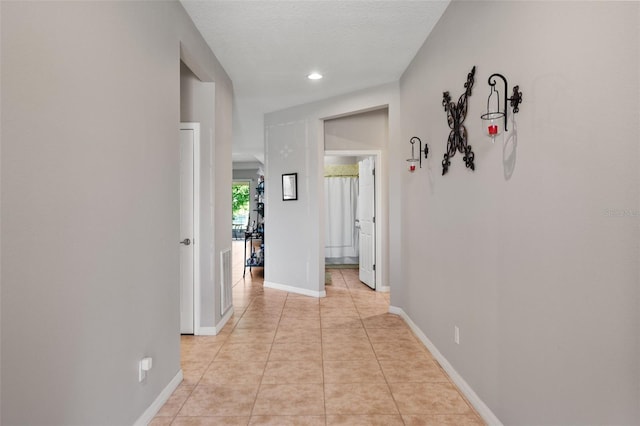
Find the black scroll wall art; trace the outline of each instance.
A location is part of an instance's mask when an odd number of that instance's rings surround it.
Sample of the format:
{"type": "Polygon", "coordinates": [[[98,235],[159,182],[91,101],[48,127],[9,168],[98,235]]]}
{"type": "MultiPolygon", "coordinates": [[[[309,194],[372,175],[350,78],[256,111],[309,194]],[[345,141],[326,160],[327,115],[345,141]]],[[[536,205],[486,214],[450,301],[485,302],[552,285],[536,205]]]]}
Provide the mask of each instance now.
{"type": "Polygon", "coordinates": [[[447,147],[442,164],[443,168],[442,175],[446,174],[451,163],[450,159],[454,156],[457,150],[464,155],[463,159],[467,168],[474,170],[474,154],[471,147],[467,142],[467,130],[463,124],[467,113],[467,98],[471,95],[471,91],[474,83],[475,65],[467,76],[467,80],[464,85],[465,91],[459,98],[457,104],[452,101],[448,91],[443,93],[443,99],[442,104],[447,114],[447,121],[451,131],[448,138],[447,147]]]}

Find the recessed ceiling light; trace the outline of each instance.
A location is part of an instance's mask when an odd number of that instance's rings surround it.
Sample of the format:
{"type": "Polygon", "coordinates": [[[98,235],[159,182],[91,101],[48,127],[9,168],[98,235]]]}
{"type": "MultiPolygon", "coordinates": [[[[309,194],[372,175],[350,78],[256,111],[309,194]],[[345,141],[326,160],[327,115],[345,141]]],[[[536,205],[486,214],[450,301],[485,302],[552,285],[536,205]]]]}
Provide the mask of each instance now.
{"type": "Polygon", "coordinates": [[[313,72],[307,76],[308,79],[313,80],[318,80],[323,78],[323,75],[320,74],[316,72],[313,72]]]}

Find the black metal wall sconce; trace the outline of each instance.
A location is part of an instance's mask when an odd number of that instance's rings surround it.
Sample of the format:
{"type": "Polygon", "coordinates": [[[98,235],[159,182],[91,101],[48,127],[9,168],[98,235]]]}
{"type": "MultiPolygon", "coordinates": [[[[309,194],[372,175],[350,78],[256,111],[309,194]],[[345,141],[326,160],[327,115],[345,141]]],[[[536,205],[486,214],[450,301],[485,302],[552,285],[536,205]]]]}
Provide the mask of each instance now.
{"type": "Polygon", "coordinates": [[[421,140],[417,137],[413,137],[410,139],[411,147],[411,158],[406,160],[409,164],[408,168],[409,172],[414,172],[416,168],[416,163],[419,163],[419,167],[422,168],[422,154],[424,151],[424,158],[427,159],[429,150],[426,142],[423,149],[421,140]],[[420,150],[417,158],[415,157],[415,153],[414,149],[416,140],[419,144],[420,150]]]}
{"type": "Polygon", "coordinates": [[[513,93],[511,97],[507,98],[508,83],[505,77],[497,72],[489,76],[488,83],[491,89],[487,102],[487,112],[481,116],[485,134],[491,138],[494,143],[496,137],[502,133],[501,123],[504,127],[504,132],[508,131],[507,126],[508,116],[507,101],[510,101],[510,105],[514,114],[519,113],[519,105],[522,101],[522,92],[519,91],[519,85],[513,86],[513,93]],[[496,78],[502,79],[504,87],[504,92],[503,110],[500,109],[500,95],[496,87],[497,82],[496,78]],[[495,94],[495,108],[491,110],[491,99],[495,94]]]}

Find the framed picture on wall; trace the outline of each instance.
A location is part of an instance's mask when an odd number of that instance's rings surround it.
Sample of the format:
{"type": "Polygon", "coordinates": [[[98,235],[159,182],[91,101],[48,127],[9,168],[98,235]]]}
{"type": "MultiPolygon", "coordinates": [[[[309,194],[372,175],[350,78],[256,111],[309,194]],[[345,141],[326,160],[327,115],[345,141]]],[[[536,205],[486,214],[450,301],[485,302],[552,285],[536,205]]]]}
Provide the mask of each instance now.
{"type": "Polygon", "coordinates": [[[283,201],[288,201],[297,200],[298,196],[297,195],[297,173],[282,174],[282,197],[283,201]]]}

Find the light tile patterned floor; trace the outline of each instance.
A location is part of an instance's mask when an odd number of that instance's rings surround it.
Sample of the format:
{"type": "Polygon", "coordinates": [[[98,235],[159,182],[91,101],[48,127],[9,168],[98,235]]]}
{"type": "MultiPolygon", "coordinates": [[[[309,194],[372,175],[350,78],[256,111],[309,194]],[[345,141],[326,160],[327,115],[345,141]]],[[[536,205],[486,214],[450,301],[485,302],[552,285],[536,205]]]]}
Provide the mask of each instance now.
{"type": "Polygon", "coordinates": [[[263,288],[262,269],[256,269],[242,278],[242,242],[234,242],[234,316],[218,336],[182,336],[182,365],[184,380],[150,424],[154,426],[169,425],[279,425],[441,425],[472,426],[484,424],[480,418],[426,349],[399,317],[388,313],[389,295],[372,291],[360,282],[355,269],[331,269],[332,284],[326,287],[327,297],[319,299],[263,288]]]}

